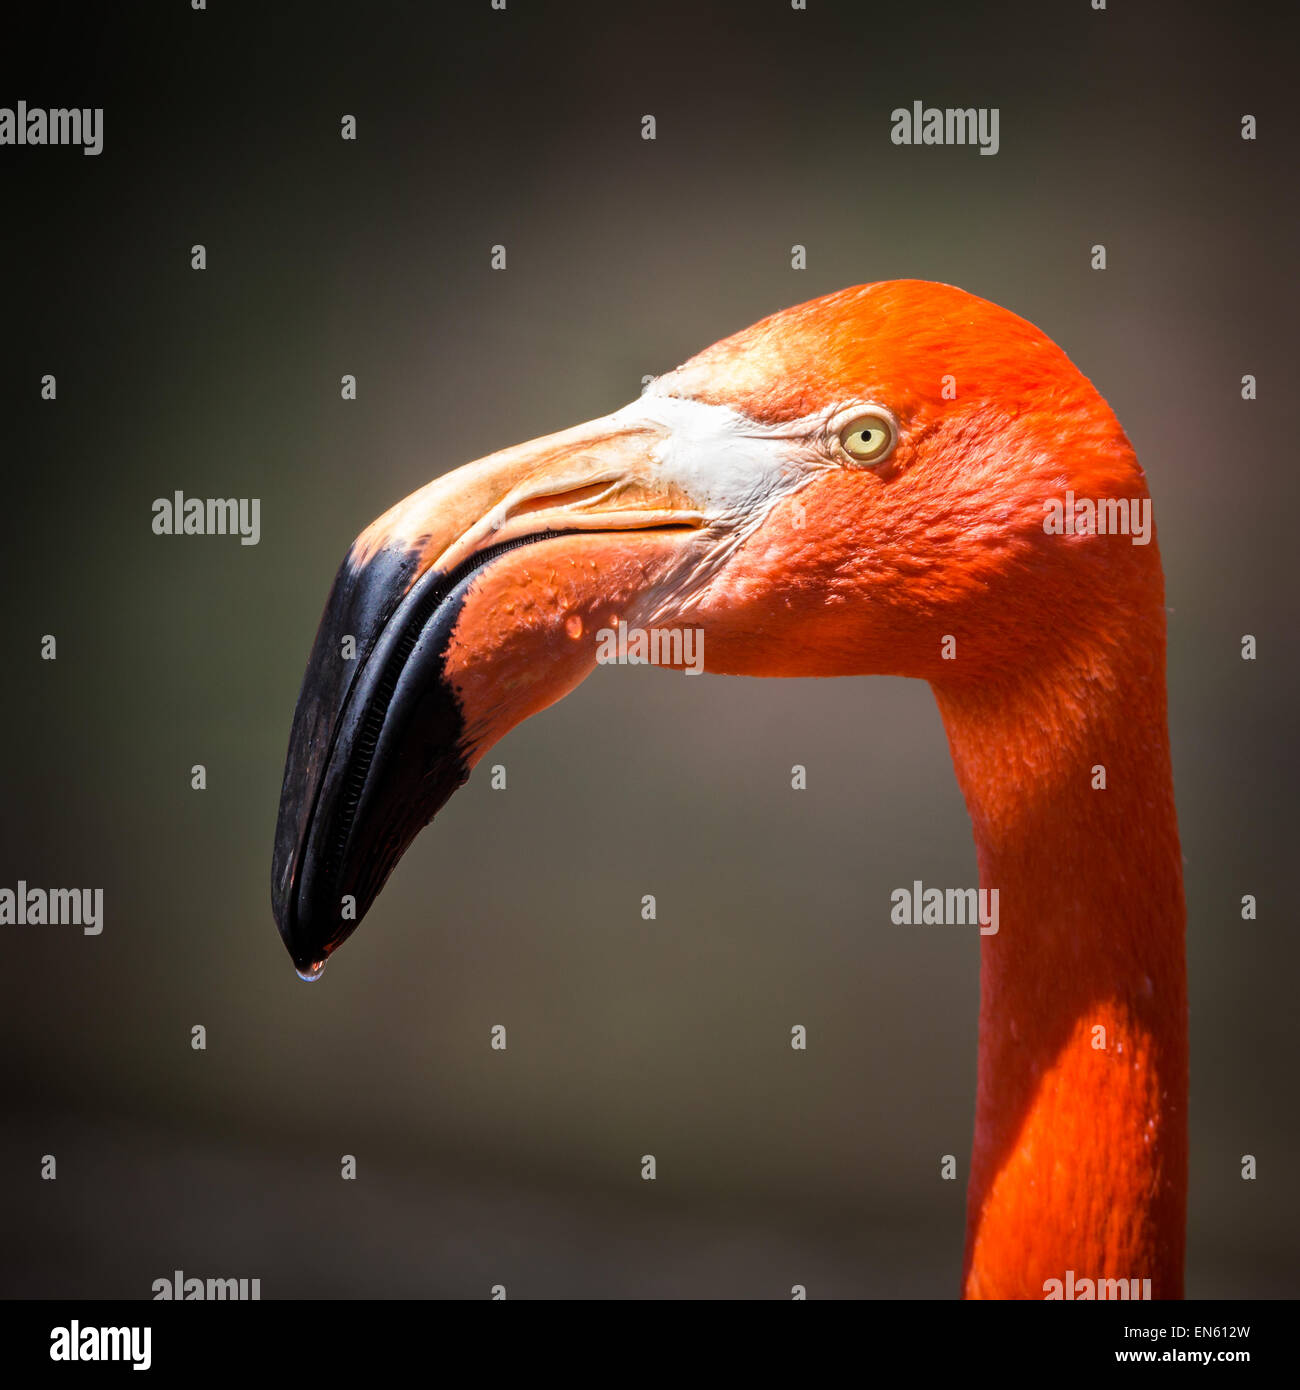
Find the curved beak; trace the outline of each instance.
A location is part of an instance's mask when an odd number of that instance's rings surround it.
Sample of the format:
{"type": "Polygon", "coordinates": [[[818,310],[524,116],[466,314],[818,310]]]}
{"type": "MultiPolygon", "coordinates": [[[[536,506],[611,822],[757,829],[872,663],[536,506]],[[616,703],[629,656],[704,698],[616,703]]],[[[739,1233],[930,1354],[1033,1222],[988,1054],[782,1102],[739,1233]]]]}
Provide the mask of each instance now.
{"type": "Polygon", "coordinates": [[[707,516],[658,464],[669,433],[664,425],[630,407],[608,417],[498,453],[453,471],[411,495],[373,523],[354,541],[335,579],[309,660],[290,735],[275,841],[271,901],[280,932],[299,972],[310,979],[360,922],[408,845],[462,783],[479,757],[514,725],[568,693],[597,662],[597,632],[661,607],[684,573],[700,567],[707,516]]]}

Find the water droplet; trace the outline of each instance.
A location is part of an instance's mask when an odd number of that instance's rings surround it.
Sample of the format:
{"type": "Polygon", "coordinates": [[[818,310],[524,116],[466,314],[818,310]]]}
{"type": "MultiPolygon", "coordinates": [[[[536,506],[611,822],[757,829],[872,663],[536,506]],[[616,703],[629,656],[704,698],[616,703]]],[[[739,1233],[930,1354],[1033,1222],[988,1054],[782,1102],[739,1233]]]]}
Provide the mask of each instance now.
{"type": "Polygon", "coordinates": [[[314,982],[319,980],[323,974],[327,959],[322,959],[313,963],[307,968],[294,967],[300,979],[306,982],[314,982]]]}
{"type": "Polygon", "coordinates": [[[583,632],[583,625],[582,618],[577,614],[571,614],[566,618],[565,625],[565,629],[568,636],[572,639],[577,639],[581,637],[583,632]]]}

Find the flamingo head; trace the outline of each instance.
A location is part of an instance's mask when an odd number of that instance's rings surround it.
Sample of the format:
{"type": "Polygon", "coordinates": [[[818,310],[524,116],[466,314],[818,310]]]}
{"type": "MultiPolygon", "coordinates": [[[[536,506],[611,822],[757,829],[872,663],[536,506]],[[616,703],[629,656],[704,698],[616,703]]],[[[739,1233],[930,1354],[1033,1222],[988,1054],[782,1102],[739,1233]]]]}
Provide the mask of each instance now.
{"type": "Polygon", "coordinates": [[[358,925],[405,849],[492,745],[519,722],[565,696],[602,660],[625,658],[638,632],[663,664],[731,674],[809,676],[886,673],[950,682],[995,682],[1058,626],[1083,621],[1129,557],[1097,534],[1050,535],[1043,525],[1049,498],[1146,497],[1144,479],[1121,428],[1099,394],[1051,340],[1012,313],[950,286],[904,280],[855,287],[779,313],[705,350],[611,415],[483,458],[440,477],[387,511],[355,540],[334,581],[308,665],[290,738],[273,861],[273,906],[282,937],[301,972],[315,969],[358,925]]]}

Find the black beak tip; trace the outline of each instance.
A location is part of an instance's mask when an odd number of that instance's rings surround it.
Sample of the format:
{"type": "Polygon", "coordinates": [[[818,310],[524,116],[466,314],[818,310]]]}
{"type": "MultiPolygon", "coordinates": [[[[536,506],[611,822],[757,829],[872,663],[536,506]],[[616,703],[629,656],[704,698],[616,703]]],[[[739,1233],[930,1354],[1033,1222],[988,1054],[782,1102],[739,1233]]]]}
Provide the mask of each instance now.
{"type": "MultiPolygon", "coordinates": [[[[291,732],[277,826],[272,872],[272,908],[280,935],[300,977],[317,979],[327,959],[359,926],[400,858],[419,832],[469,775],[464,745],[465,724],[457,692],[444,675],[444,655],[455,628],[472,572],[463,566],[449,574],[429,570],[407,589],[414,558],[403,553],[399,560],[371,560],[359,569],[349,558],[340,570],[308,663],[291,732]],[[339,661],[340,634],[359,629],[366,635],[355,660],[339,661]]],[[[474,559],[479,567],[500,550],[491,547],[474,559]]]]}
{"type": "Polygon", "coordinates": [[[282,939],[289,954],[295,970],[301,979],[312,981],[318,979],[322,973],[332,951],[328,948],[307,946],[299,935],[296,939],[291,931],[287,931],[284,924],[277,920],[282,939]]]}
{"type": "Polygon", "coordinates": [[[281,939],[299,976],[306,980],[317,980],[335,946],[325,944],[325,934],[314,931],[299,913],[295,885],[291,882],[285,890],[278,879],[273,885],[272,898],[272,910],[281,939]]]}

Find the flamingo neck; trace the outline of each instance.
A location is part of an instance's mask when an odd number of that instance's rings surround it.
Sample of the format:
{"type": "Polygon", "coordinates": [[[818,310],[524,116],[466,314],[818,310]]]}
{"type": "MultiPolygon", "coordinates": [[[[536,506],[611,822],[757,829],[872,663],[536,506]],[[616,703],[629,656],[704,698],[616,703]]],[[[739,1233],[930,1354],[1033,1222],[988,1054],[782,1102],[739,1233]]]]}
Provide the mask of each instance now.
{"type": "Polygon", "coordinates": [[[1016,666],[1033,673],[935,688],[974,829],[982,888],[999,889],[1000,931],[982,939],[980,1029],[976,1123],[968,1197],[964,1295],[1042,1299],[1055,1291],[1050,1280],[1149,1279],[1152,1298],[1181,1297],[1186,1177],[1187,1024],[1183,886],[1167,733],[1163,593],[1157,558],[1153,586],[1060,645],[1016,666]]]}

